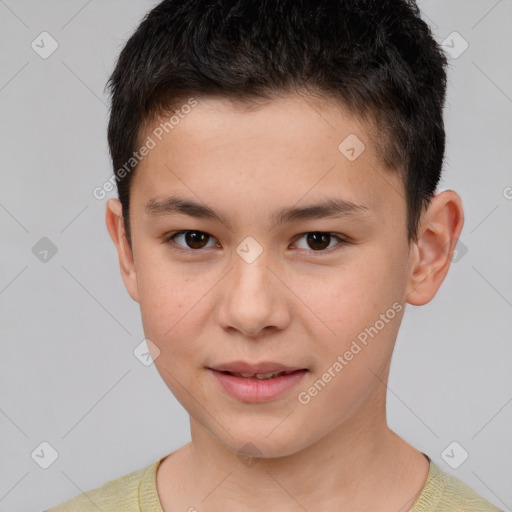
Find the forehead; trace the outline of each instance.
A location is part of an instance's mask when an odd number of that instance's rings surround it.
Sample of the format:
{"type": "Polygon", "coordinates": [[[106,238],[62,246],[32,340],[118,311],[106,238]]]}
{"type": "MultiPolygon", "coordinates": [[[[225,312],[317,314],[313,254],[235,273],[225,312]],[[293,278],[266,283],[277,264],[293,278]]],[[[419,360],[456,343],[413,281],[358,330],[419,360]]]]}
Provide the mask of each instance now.
{"type": "Polygon", "coordinates": [[[141,207],[181,191],[180,196],[223,206],[223,211],[231,203],[253,209],[274,211],[277,203],[284,207],[301,201],[306,203],[323,198],[326,194],[359,204],[368,205],[372,211],[379,213],[384,209],[403,208],[405,203],[402,183],[397,173],[392,173],[383,167],[369,134],[368,126],[354,116],[341,104],[333,100],[299,96],[284,96],[250,108],[234,104],[226,98],[204,97],[196,98],[197,104],[182,111],[177,106],[172,126],[168,121],[170,116],[160,118],[147,128],[141,140],[153,139],[155,146],[138,166],[131,187],[132,198],[141,207]]]}

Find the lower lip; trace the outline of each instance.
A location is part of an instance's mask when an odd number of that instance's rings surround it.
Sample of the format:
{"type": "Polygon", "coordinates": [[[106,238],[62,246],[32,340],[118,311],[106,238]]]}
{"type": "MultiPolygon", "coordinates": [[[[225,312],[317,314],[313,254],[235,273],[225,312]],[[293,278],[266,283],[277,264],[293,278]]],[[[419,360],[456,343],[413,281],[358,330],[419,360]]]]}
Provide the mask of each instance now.
{"type": "Polygon", "coordinates": [[[289,374],[268,379],[247,378],[239,377],[214,370],[210,370],[215,376],[225,391],[233,397],[246,402],[257,403],[266,402],[274,399],[286,392],[298,383],[303,377],[307,370],[301,370],[289,374]]]}

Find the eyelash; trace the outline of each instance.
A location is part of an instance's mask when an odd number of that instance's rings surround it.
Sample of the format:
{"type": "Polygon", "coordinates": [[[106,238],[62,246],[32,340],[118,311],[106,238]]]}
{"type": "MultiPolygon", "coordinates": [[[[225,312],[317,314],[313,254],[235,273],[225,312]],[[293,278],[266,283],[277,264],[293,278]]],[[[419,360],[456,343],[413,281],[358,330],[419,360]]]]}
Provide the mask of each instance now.
{"type": "MultiPolygon", "coordinates": [[[[165,235],[164,242],[168,243],[172,243],[172,250],[179,252],[189,253],[205,251],[202,249],[185,248],[177,244],[174,239],[179,236],[191,232],[202,233],[212,238],[216,238],[211,235],[203,231],[197,230],[180,230],[182,231],[173,232],[165,235]]],[[[324,253],[329,253],[333,250],[336,250],[336,247],[346,245],[350,243],[347,239],[330,232],[314,231],[310,231],[298,235],[297,241],[306,235],[311,233],[327,235],[336,239],[339,243],[335,246],[328,249],[312,250],[308,250],[305,252],[324,253]]]]}

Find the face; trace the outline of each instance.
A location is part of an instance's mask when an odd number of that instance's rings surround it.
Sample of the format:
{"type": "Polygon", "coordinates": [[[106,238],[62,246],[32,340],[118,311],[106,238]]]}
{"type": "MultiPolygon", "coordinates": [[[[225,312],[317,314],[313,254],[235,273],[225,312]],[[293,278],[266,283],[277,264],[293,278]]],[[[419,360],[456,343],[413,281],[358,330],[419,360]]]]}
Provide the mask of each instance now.
{"type": "MultiPolygon", "coordinates": [[[[330,435],[382,413],[385,390],[382,380],[387,368],[411,283],[412,253],[407,239],[405,191],[399,176],[384,169],[365,128],[340,105],[331,101],[287,96],[250,111],[237,108],[225,99],[204,98],[159,142],[139,165],[132,184],[130,204],[133,268],[122,275],[131,297],[140,303],[144,331],[162,379],[191,416],[191,420],[224,446],[236,451],[252,445],[262,457],[286,456],[304,449],[330,435]],[[292,373],[266,379],[238,376],[284,370],[292,373]]],[[[156,124],[143,137],[151,136],[156,124]]]]}

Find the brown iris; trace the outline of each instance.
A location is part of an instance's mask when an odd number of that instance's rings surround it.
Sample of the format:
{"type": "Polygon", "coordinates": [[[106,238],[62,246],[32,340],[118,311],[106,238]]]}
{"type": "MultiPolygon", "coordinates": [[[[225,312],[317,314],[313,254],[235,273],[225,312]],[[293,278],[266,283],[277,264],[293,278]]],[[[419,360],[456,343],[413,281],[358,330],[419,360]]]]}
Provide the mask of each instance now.
{"type": "Polygon", "coordinates": [[[329,233],[313,232],[307,235],[307,241],[311,248],[317,250],[325,249],[329,244],[331,236],[329,233]],[[315,247],[314,248],[315,244],[320,244],[320,247],[315,247]]]}
{"type": "Polygon", "coordinates": [[[188,231],[184,233],[184,237],[187,243],[191,248],[196,249],[200,249],[206,245],[209,239],[209,235],[203,232],[199,231],[188,231]]]}

